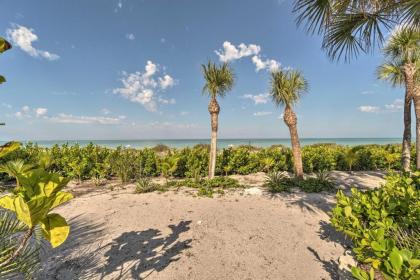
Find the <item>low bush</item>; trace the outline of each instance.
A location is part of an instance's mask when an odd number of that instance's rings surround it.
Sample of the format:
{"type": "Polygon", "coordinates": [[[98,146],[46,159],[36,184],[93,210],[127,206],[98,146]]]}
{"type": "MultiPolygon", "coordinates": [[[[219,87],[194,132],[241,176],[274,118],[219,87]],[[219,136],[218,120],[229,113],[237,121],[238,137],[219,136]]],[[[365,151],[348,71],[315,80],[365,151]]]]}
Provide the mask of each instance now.
{"type": "Polygon", "coordinates": [[[273,172],[268,174],[265,183],[265,185],[271,193],[285,192],[289,192],[293,188],[298,188],[305,192],[314,193],[325,191],[330,191],[334,190],[334,182],[329,178],[328,173],[324,172],[320,172],[314,177],[308,177],[303,179],[294,177],[289,177],[285,174],[280,172],[273,172]]]}
{"type": "Polygon", "coordinates": [[[167,186],[165,186],[155,183],[150,180],[151,179],[146,177],[142,177],[138,179],[136,183],[135,193],[146,193],[151,192],[158,191],[162,192],[167,190],[168,189],[167,186]]]}
{"type": "MultiPolygon", "coordinates": [[[[207,176],[209,157],[209,145],[201,145],[180,149],[172,149],[162,146],[151,148],[137,149],[120,147],[113,149],[90,144],[86,146],[72,145],[65,144],[60,146],[56,145],[50,148],[45,148],[29,143],[0,160],[0,164],[17,159],[22,159],[27,164],[44,163],[46,169],[80,181],[92,178],[99,186],[103,180],[115,176],[125,182],[131,181],[140,176],[161,176],[183,178],[201,178],[207,176]]],[[[322,170],[356,170],[400,169],[401,145],[364,145],[353,147],[342,146],[333,144],[316,144],[302,147],[303,166],[306,173],[318,172],[322,170]]],[[[293,160],[291,149],[283,146],[279,145],[267,148],[259,149],[249,146],[232,147],[219,150],[216,165],[216,174],[225,176],[233,174],[248,174],[256,172],[268,172],[293,171],[293,160]]],[[[0,175],[2,179],[7,179],[6,175],[0,175]]]]}
{"type": "Polygon", "coordinates": [[[285,192],[289,192],[292,186],[290,183],[290,178],[286,177],[288,176],[281,172],[272,172],[267,175],[264,186],[267,187],[270,192],[274,193],[285,192]]]}
{"type": "Polygon", "coordinates": [[[385,185],[380,188],[363,192],[353,188],[351,195],[347,196],[341,190],[337,194],[337,204],[332,212],[331,222],[336,229],[342,232],[353,241],[353,251],[358,261],[365,266],[352,268],[353,277],[363,280],[378,279],[373,275],[378,274],[387,279],[420,279],[420,252],[419,248],[420,222],[420,174],[416,173],[411,177],[400,175],[392,175],[388,177],[385,185]]]}

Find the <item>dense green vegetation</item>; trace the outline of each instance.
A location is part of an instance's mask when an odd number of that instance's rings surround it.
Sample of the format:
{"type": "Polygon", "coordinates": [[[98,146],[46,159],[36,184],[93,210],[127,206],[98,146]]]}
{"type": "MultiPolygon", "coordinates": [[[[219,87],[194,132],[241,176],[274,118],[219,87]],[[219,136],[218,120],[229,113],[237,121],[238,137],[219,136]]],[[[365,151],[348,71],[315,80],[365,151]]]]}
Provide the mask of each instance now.
{"type": "MultiPolygon", "coordinates": [[[[43,162],[47,170],[81,181],[92,178],[97,185],[103,184],[104,180],[116,176],[124,182],[135,180],[141,176],[145,177],[162,176],[169,178],[187,178],[206,177],[208,170],[209,154],[207,145],[198,145],[192,148],[174,149],[164,149],[160,146],[159,151],[149,148],[142,149],[122,148],[111,149],[91,144],[84,147],[73,145],[54,146],[50,148],[42,148],[32,144],[27,145],[3,158],[0,163],[4,163],[11,160],[21,159],[28,165],[43,162]]],[[[353,147],[349,147],[332,144],[317,144],[303,147],[302,152],[303,166],[305,173],[313,173],[332,170],[371,170],[400,169],[401,165],[400,161],[401,145],[364,145],[353,147]]],[[[216,175],[247,174],[258,172],[293,171],[293,159],[291,149],[283,146],[274,146],[267,148],[257,148],[249,146],[241,146],[237,147],[222,149],[217,152],[216,175]]],[[[1,175],[6,179],[6,175],[1,175]]]]}
{"type": "Polygon", "coordinates": [[[339,191],[337,195],[337,204],[332,213],[331,221],[335,228],[349,237],[353,242],[353,251],[357,259],[362,265],[352,269],[353,276],[357,279],[364,280],[382,279],[374,276],[380,274],[386,279],[419,279],[420,271],[420,173],[415,173],[412,177],[397,175],[389,176],[385,185],[380,188],[363,192],[352,188],[352,194],[348,196],[339,191]]]}
{"type": "MultiPolygon", "coordinates": [[[[19,276],[23,276],[28,279],[32,279],[32,274],[36,271],[40,260],[41,239],[46,239],[53,248],[61,245],[68,237],[70,229],[64,217],[56,213],[50,213],[53,209],[73,198],[72,194],[61,190],[67,185],[69,180],[56,173],[46,171],[45,151],[41,151],[36,162],[27,163],[18,159],[4,163],[0,166],[0,172],[5,172],[16,179],[15,187],[0,198],[0,278],[11,278],[19,276]],[[32,242],[34,238],[38,242],[32,242]]],[[[20,143],[12,142],[0,147],[0,159],[19,149],[20,143]]]]}

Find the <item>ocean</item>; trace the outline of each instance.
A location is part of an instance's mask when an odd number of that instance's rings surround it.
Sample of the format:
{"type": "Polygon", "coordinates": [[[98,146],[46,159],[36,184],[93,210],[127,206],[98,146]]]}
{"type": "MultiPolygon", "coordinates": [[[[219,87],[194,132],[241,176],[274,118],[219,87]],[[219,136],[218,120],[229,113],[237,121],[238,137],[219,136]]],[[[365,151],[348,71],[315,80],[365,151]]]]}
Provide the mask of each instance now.
{"type": "MultiPolygon", "coordinates": [[[[56,144],[60,145],[67,143],[70,145],[77,144],[84,146],[90,143],[113,148],[120,146],[138,148],[153,147],[160,144],[175,148],[191,147],[198,144],[208,144],[210,143],[209,139],[157,139],[155,140],[43,140],[23,141],[23,143],[29,142],[36,143],[40,146],[46,147],[50,147],[56,144]]],[[[302,146],[323,143],[335,143],[335,144],[352,146],[368,144],[386,144],[401,143],[402,139],[398,138],[302,138],[300,141],[302,146]]],[[[218,139],[218,148],[223,148],[242,145],[250,145],[258,147],[267,147],[280,144],[286,146],[290,146],[290,139],[284,138],[278,139],[218,139]]]]}

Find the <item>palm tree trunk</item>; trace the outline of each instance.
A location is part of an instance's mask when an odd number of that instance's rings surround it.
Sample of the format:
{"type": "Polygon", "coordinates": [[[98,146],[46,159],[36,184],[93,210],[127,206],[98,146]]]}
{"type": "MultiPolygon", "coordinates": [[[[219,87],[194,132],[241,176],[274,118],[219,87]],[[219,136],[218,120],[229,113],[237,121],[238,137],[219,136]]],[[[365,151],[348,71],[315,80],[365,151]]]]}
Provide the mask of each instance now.
{"type": "Polygon", "coordinates": [[[295,176],[299,178],[303,178],[303,169],[301,151],[298,134],[297,129],[297,119],[296,115],[288,104],[286,107],[284,113],[284,121],[287,126],[288,126],[290,133],[291,140],[292,150],[294,161],[295,176]]]}
{"type": "MultiPolygon", "coordinates": [[[[406,63],[404,66],[404,75],[406,90],[406,99],[407,95],[412,98],[413,98],[414,102],[415,111],[416,119],[416,170],[420,169],[420,93],[415,87],[415,83],[414,79],[416,70],[416,66],[412,63],[406,63]]],[[[406,116],[405,116],[408,112],[406,112],[406,104],[404,108],[404,123],[406,127],[406,116]]],[[[408,114],[412,114],[410,109],[408,114]]],[[[405,130],[407,129],[405,126],[404,134],[405,137],[405,130]]],[[[409,118],[411,119],[411,115],[409,118]]],[[[411,149],[411,143],[410,144],[411,149]]],[[[411,122],[410,125],[411,127],[411,122]]]]}
{"type": "Polygon", "coordinates": [[[213,95],[209,104],[208,108],[211,118],[211,138],[210,151],[209,168],[209,172],[208,176],[210,180],[211,179],[214,178],[216,165],[217,147],[217,143],[218,121],[218,115],[220,111],[220,107],[215,97],[213,95]]]}
{"type": "Polygon", "coordinates": [[[409,93],[407,89],[406,90],[404,108],[404,130],[403,134],[402,151],[401,164],[402,162],[402,168],[404,172],[408,172],[410,171],[411,161],[410,163],[411,155],[411,113],[412,97],[409,93]]]}

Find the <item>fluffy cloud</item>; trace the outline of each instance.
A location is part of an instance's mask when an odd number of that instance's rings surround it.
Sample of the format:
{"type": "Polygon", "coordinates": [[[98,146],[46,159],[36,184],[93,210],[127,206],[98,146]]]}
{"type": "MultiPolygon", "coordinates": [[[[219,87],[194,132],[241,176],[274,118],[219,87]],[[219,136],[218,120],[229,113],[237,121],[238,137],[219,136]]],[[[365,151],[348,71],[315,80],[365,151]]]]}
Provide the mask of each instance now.
{"type": "Polygon", "coordinates": [[[385,105],[385,109],[391,112],[398,112],[403,110],[404,102],[402,99],[395,99],[393,103],[385,105]]]}
{"type": "Polygon", "coordinates": [[[377,106],[366,105],[358,107],[359,112],[370,113],[380,113],[378,112],[385,113],[389,113],[398,112],[403,110],[404,102],[402,99],[396,99],[390,104],[385,104],[382,108],[378,106],[377,106]]]}
{"type": "Polygon", "coordinates": [[[112,117],[96,116],[77,116],[69,114],[68,114],[61,113],[56,116],[52,117],[49,117],[48,120],[55,123],[74,124],[91,124],[110,125],[114,125],[121,124],[121,123],[125,118],[125,116],[112,117]]]}
{"type": "Polygon", "coordinates": [[[278,61],[271,59],[262,60],[260,56],[255,55],[255,56],[252,57],[252,61],[256,67],[256,71],[259,72],[260,70],[264,70],[264,69],[270,72],[274,72],[279,70],[281,65],[278,61]]]}
{"type": "Polygon", "coordinates": [[[237,46],[234,45],[228,41],[223,42],[223,49],[215,51],[219,58],[220,62],[227,62],[236,60],[240,59],[244,57],[253,57],[251,59],[255,66],[257,72],[264,69],[271,72],[278,71],[280,68],[281,64],[277,61],[273,59],[269,59],[263,60],[260,55],[261,49],[260,45],[252,44],[247,45],[242,43],[237,46]]]}
{"type": "Polygon", "coordinates": [[[36,108],[35,111],[36,117],[41,117],[46,115],[48,111],[46,108],[36,108]]]}
{"type": "Polygon", "coordinates": [[[250,99],[256,104],[254,105],[262,104],[266,104],[268,102],[269,98],[268,99],[269,95],[267,94],[260,94],[256,95],[246,94],[242,96],[242,97],[246,99],[250,99]]]}
{"type": "Polygon", "coordinates": [[[26,105],[22,107],[20,111],[16,112],[14,115],[18,118],[22,119],[23,118],[41,118],[45,117],[48,111],[46,108],[40,108],[42,107],[36,108],[30,108],[30,107],[26,105]]]}
{"type": "Polygon", "coordinates": [[[253,113],[253,116],[259,117],[271,115],[273,113],[269,111],[260,111],[262,112],[257,112],[253,113]]]}
{"type": "Polygon", "coordinates": [[[126,34],[126,38],[129,40],[134,40],[135,38],[134,34],[130,33],[128,34],[126,34]]]}
{"type": "Polygon", "coordinates": [[[132,102],[138,103],[145,107],[146,110],[153,112],[157,111],[157,102],[168,104],[174,104],[171,101],[165,102],[166,99],[162,98],[158,94],[173,86],[175,82],[173,78],[167,74],[162,77],[156,77],[158,72],[158,66],[151,61],[147,61],[144,72],[139,71],[129,74],[123,73],[124,76],[121,80],[123,87],[114,89],[113,93],[122,95],[123,97],[128,99],[132,102]]]}
{"type": "Polygon", "coordinates": [[[358,109],[360,112],[369,113],[376,113],[380,111],[380,107],[367,105],[362,105],[364,106],[359,106],[358,109]]]}
{"type": "Polygon", "coordinates": [[[172,77],[168,75],[164,75],[164,77],[159,77],[159,84],[161,88],[165,90],[166,89],[171,87],[174,86],[175,82],[173,78],[172,77]]]}
{"type": "Polygon", "coordinates": [[[237,46],[237,47],[228,41],[223,42],[223,49],[221,50],[216,50],[215,52],[219,57],[220,61],[225,62],[227,62],[240,59],[241,58],[259,54],[261,49],[261,47],[257,45],[253,44],[246,45],[243,43],[237,46]]]}
{"type": "Polygon", "coordinates": [[[47,51],[37,49],[31,44],[38,40],[38,36],[34,32],[34,30],[20,25],[14,24],[11,28],[6,31],[8,38],[16,45],[25,52],[34,57],[39,57],[44,58],[51,61],[59,58],[59,56],[55,54],[51,53],[47,51]]]}

